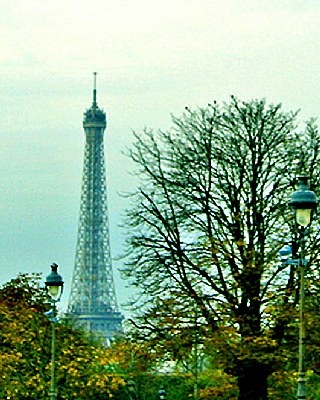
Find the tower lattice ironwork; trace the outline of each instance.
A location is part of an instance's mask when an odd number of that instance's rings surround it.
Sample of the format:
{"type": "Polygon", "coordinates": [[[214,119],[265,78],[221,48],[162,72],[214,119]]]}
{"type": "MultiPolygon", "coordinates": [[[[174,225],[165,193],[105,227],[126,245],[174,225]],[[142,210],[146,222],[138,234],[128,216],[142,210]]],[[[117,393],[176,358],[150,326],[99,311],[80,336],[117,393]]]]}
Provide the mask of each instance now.
{"type": "Polygon", "coordinates": [[[94,73],[93,105],[84,113],[83,125],[86,137],[84,156],[83,175],[78,234],[74,271],[68,308],[68,312],[87,330],[98,332],[104,337],[109,339],[122,330],[122,316],[119,311],[116,298],[110,250],[109,231],[107,205],[107,192],[104,151],[104,132],[107,124],[105,112],[97,106],[96,73],[94,73]]]}

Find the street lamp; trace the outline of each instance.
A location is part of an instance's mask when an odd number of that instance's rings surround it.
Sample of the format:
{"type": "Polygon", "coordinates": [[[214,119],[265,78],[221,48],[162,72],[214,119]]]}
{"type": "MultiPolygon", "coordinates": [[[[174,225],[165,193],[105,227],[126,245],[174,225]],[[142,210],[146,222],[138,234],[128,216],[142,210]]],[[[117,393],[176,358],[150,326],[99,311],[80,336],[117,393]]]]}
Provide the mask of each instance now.
{"type": "Polygon", "coordinates": [[[297,399],[307,399],[304,359],[305,357],[305,317],[304,313],[305,305],[305,266],[306,262],[305,257],[305,237],[307,232],[307,228],[311,222],[313,212],[317,206],[317,199],[314,192],[309,190],[306,176],[302,176],[298,178],[299,189],[292,194],[289,203],[293,210],[297,224],[299,225],[301,230],[300,241],[300,256],[299,260],[300,274],[300,296],[299,329],[299,373],[298,380],[297,399]]]}
{"type": "Polygon", "coordinates": [[[160,389],[158,393],[158,399],[161,400],[166,400],[166,391],[164,389],[160,389]]]}
{"type": "Polygon", "coordinates": [[[46,292],[48,300],[52,304],[52,308],[51,312],[46,315],[51,317],[50,318],[52,326],[51,354],[51,379],[50,396],[50,400],[57,400],[57,394],[55,378],[55,328],[56,318],[57,312],[56,303],[60,301],[63,291],[63,285],[64,283],[61,275],[57,273],[58,266],[55,262],[51,266],[51,273],[47,277],[45,283],[46,292]]]}

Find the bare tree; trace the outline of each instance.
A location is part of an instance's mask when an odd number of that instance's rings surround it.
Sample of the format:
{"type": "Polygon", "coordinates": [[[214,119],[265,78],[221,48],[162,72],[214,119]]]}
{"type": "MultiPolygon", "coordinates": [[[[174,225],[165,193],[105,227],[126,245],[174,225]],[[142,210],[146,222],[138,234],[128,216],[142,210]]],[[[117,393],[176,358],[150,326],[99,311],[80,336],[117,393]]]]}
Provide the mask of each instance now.
{"type": "MultiPolygon", "coordinates": [[[[173,128],[167,132],[155,132],[146,129],[143,134],[135,134],[136,142],[128,154],[139,168],[140,185],[133,197],[134,204],[128,214],[127,223],[129,227],[128,244],[129,257],[125,273],[134,285],[139,287],[146,300],[144,311],[140,316],[143,326],[157,332],[156,322],[151,322],[148,303],[165,301],[175,293],[187,296],[196,306],[201,317],[214,334],[226,326],[233,327],[238,345],[230,349],[233,359],[231,371],[237,377],[241,400],[248,399],[252,400],[267,399],[267,378],[276,367],[275,354],[281,350],[290,318],[286,317],[296,308],[298,300],[298,274],[295,266],[279,263],[278,249],[291,239],[294,226],[288,204],[288,199],[295,186],[295,177],[303,172],[309,174],[312,189],[319,185],[319,135],[314,121],[308,122],[301,132],[296,121],[297,113],[284,113],[279,105],[267,105],[265,101],[242,102],[232,97],[230,102],[221,106],[216,103],[192,111],[187,108],[181,118],[173,118],[173,128]],[[262,357],[257,354],[262,350],[271,357],[262,357]]],[[[317,273],[310,270],[310,276],[318,280],[317,273]]]]}

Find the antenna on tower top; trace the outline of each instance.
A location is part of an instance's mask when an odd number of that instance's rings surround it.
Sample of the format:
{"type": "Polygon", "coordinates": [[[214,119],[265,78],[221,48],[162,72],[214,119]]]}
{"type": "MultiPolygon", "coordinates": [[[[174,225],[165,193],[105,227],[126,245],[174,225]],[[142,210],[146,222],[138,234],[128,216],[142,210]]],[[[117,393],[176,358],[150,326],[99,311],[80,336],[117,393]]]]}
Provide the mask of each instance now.
{"type": "Polygon", "coordinates": [[[97,72],[95,72],[93,73],[94,77],[94,81],[93,94],[93,105],[95,106],[97,105],[96,96],[97,91],[96,86],[96,84],[97,72]]]}
{"type": "Polygon", "coordinates": [[[93,72],[94,79],[93,84],[93,102],[90,108],[85,111],[84,115],[84,119],[83,121],[84,127],[87,127],[87,124],[93,124],[91,123],[98,124],[103,130],[106,126],[106,117],[105,112],[101,109],[99,109],[97,102],[97,72],[93,72]]]}

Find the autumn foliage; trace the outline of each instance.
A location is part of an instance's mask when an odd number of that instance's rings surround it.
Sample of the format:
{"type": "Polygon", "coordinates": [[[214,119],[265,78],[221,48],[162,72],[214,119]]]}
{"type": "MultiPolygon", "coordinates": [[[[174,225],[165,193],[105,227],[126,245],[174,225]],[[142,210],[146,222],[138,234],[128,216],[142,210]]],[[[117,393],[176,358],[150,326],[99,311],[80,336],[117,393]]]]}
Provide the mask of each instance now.
{"type": "MultiPolygon", "coordinates": [[[[51,323],[44,313],[49,310],[50,306],[46,301],[44,292],[39,285],[39,276],[31,276],[21,275],[5,285],[0,291],[0,343],[1,347],[0,360],[0,399],[32,399],[36,400],[49,398],[51,358],[50,354],[51,338],[51,323]]],[[[58,399],[109,399],[112,395],[124,382],[120,376],[111,374],[107,367],[116,362],[116,355],[101,343],[71,326],[65,321],[61,320],[56,323],[57,348],[56,353],[56,363],[58,394],[58,399]]]]}
{"type": "MultiPolygon", "coordinates": [[[[216,102],[192,110],[187,107],[180,117],[173,117],[171,129],[155,131],[147,128],[142,132],[135,133],[135,141],[127,153],[136,166],[140,184],[132,195],[132,206],[127,213],[127,261],[124,273],[130,283],[137,287],[138,293],[135,322],[137,334],[162,346],[177,362],[194,347],[195,313],[205,349],[210,349],[222,370],[236,379],[240,400],[265,400],[274,394],[280,377],[288,383],[287,399],[295,395],[291,380],[297,368],[299,288],[299,263],[287,263],[279,258],[279,249],[285,244],[292,244],[292,258],[299,259],[302,237],[288,204],[289,197],[296,188],[296,177],[304,173],[308,175],[310,188],[320,197],[320,135],[315,119],[299,124],[296,112],[285,112],[280,104],[267,104],[265,100],[242,101],[232,96],[229,102],[220,104],[216,102]]],[[[318,371],[315,355],[319,355],[316,344],[317,332],[314,324],[318,321],[315,302],[318,297],[320,285],[318,245],[320,238],[319,219],[315,218],[307,234],[306,252],[309,258],[306,277],[309,286],[307,292],[307,364],[309,371],[318,371]]]]}

